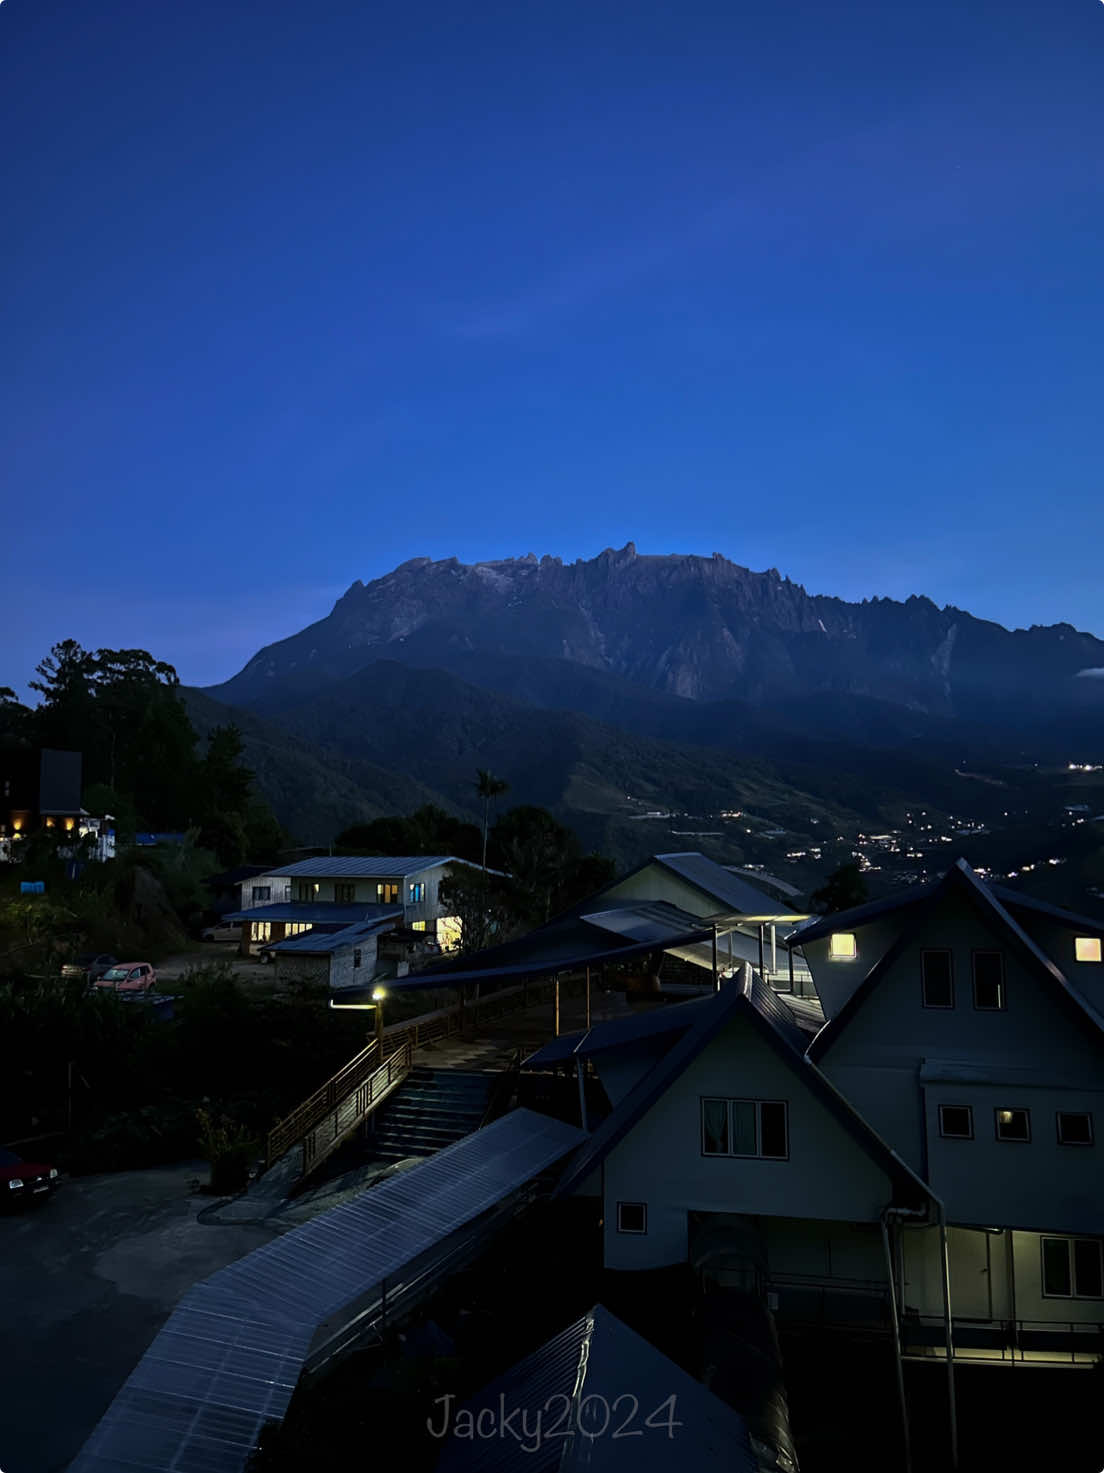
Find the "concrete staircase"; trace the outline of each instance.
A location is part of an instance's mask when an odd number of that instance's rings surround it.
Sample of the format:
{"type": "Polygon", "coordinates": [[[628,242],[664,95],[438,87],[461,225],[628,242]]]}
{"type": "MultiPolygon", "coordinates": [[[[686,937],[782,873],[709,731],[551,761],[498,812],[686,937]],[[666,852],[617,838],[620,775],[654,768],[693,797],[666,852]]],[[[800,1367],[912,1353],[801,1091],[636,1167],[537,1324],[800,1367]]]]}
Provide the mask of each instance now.
{"type": "Polygon", "coordinates": [[[434,1069],[416,1065],[396,1092],[371,1118],[371,1127],[365,1141],[375,1160],[396,1161],[410,1157],[430,1155],[462,1138],[478,1128],[486,1110],[491,1090],[498,1077],[496,1073],[446,1068],[434,1069]]]}

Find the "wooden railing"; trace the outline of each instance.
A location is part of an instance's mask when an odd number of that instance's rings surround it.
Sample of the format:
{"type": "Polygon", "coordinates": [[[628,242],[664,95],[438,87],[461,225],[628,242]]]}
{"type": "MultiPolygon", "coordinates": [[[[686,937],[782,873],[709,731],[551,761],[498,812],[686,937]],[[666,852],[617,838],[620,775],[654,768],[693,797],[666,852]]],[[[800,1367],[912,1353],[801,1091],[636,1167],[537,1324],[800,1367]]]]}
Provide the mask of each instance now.
{"type": "Polygon", "coordinates": [[[270,1131],[266,1143],[266,1169],[283,1155],[378,1067],[381,1057],[378,1043],[374,1041],[350,1060],[332,1077],[270,1131]]]}
{"type": "Polygon", "coordinates": [[[407,1040],[388,1055],[379,1066],[344,1097],[338,1104],[310,1129],[302,1138],[302,1175],[306,1175],[330,1155],[407,1076],[412,1068],[413,1047],[407,1040]]]}

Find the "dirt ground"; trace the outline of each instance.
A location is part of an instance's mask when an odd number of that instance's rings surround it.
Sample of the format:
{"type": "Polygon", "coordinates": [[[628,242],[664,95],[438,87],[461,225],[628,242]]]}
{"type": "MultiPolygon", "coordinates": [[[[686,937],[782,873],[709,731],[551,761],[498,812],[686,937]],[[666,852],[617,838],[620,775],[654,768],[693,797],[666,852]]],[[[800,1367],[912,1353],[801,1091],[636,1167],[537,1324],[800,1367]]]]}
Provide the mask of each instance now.
{"type": "Polygon", "coordinates": [[[197,943],[187,950],[172,954],[157,965],[158,981],[160,991],[171,991],[169,984],[179,982],[188,969],[220,962],[229,963],[233,968],[235,976],[244,984],[262,985],[271,988],[274,984],[274,970],[271,966],[260,963],[256,957],[242,958],[238,951],[237,943],[197,943]]]}

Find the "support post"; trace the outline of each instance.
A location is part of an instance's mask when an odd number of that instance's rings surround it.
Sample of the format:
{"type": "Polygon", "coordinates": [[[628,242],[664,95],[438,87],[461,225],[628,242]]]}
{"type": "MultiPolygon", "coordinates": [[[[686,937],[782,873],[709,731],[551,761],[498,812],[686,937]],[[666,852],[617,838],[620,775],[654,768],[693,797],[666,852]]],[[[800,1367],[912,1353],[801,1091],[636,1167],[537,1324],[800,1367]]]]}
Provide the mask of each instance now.
{"type": "Polygon", "coordinates": [[[772,976],[777,970],[777,952],[776,925],[772,922],[770,925],[770,942],[771,964],[771,970],[772,976]]]}
{"type": "Polygon", "coordinates": [[[715,922],[712,927],[712,961],[713,991],[717,993],[720,989],[720,984],[718,968],[718,929],[715,922]]]}
{"type": "Polygon", "coordinates": [[[585,1131],[589,1132],[586,1101],[584,1071],[583,1061],[580,1055],[576,1054],[576,1069],[579,1097],[581,1128],[585,1131]]]}
{"type": "Polygon", "coordinates": [[[558,972],[554,976],[553,998],[554,1008],[554,1037],[560,1037],[560,978],[558,972]]]}
{"type": "Polygon", "coordinates": [[[953,1470],[958,1468],[958,1440],[956,1398],[954,1372],[952,1314],[950,1290],[949,1253],[945,1210],[940,1204],[939,1223],[945,1331],[945,1346],[948,1388],[950,1447],[950,1465],[953,1470]]]}
{"type": "Polygon", "coordinates": [[[585,994],[585,1025],[588,1031],[591,1025],[591,974],[590,967],[587,966],[586,971],[585,994]]]}
{"type": "Polygon", "coordinates": [[[761,978],[764,978],[764,928],[762,922],[758,926],[758,945],[759,973],[761,978]]]}
{"type": "Polygon", "coordinates": [[[885,1212],[881,1218],[881,1230],[889,1290],[891,1318],[894,1347],[896,1376],[901,1416],[904,1447],[904,1473],[911,1473],[911,1445],[908,1412],[904,1379],[900,1327],[896,1289],[895,1268],[889,1229],[885,1212]]]}
{"type": "Polygon", "coordinates": [[[793,950],[792,945],[787,947],[788,959],[789,981],[789,990],[792,995],[794,989],[794,971],[793,950]]]}

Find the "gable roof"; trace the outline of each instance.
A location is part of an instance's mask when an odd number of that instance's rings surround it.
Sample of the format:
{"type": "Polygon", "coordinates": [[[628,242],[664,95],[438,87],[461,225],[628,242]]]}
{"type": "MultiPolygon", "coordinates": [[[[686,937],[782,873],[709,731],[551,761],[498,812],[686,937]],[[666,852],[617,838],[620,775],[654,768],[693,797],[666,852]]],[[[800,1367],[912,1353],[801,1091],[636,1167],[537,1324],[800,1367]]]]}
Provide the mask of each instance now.
{"type": "Polygon", "coordinates": [[[788,918],[799,913],[783,908],[782,902],[758,889],[736,874],[698,852],[655,854],[647,863],[631,873],[639,873],[653,863],[659,864],[703,893],[719,902],[719,908],[730,914],[737,914],[749,918],[788,918]]]}
{"type": "Polygon", "coordinates": [[[702,1004],[708,999],[694,998],[682,1002],[661,1004],[642,1012],[596,1024],[589,1029],[559,1036],[530,1055],[524,1062],[524,1066],[543,1066],[593,1054],[651,1037],[687,1031],[699,1020],[702,1004]]]}
{"type": "Polygon", "coordinates": [[[636,1473],[668,1467],[674,1449],[680,1466],[706,1473],[756,1473],[762,1464],[754,1452],[745,1418],[598,1303],[581,1318],[491,1382],[464,1405],[481,1428],[480,1413],[489,1410],[497,1429],[506,1408],[522,1413],[496,1436],[469,1438],[454,1435],[446,1441],[437,1466],[438,1473],[544,1473],[600,1467],[607,1473],[636,1473]],[[669,1398],[677,1410],[678,1440],[671,1449],[661,1430],[654,1435],[662,1439],[653,1450],[635,1442],[635,1433],[603,1438],[545,1436],[534,1444],[530,1432],[552,1400],[571,1404],[571,1421],[585,1428],[586,1402],[609,1411],[629,1387],[640,1408],[661,1408],[669,1398]],[[523,1419],[530,1436],[517,1426],[523,1419]]]}
{"type": "Polygon", "coordinates": [[[362,878],[366,879],[404,877],[447,863],[469,863],[447,855],[440,856],[325,856],[297,861],[270,871],[273,876],[286,877],[362,878]]]}
{"type": "Polygon", "coordinates": [[[806,1037],[781,999],[746,965],[738,977],[721,987],[721,991],[702,1003],[700,1021],[645,1075],[596,1130],[569,1165],[553,1196],[570,1194],[598,1166],[729,1023],[739,1017],[748,1020],[771,1049],[792,1069],[858,1144],[909,1196],[930,1195],[926,1185],[820,1072],[804,1052],[806,1037]]]}
{"type": "Polygon", "coordinates": [[[1007,887],[994,885],[988,888],[1008,910],[1041,914],[1067,926],[1099,934],[1104,933],[1104,919],[1089,917],[1075,913],[1007,887]]]}
{"type": "Polygon", "coordinates": [[[397,921],[401,921],[402,911],[392,911],[385,917],[362,921],[333,932],[314,929],[306,933],[272,943],[263,944],[260,950],[280,955],[293,954],[331,956],[344,949],[358,946],[369,936],[394,929],[397,921]]]}
{"type": "Polygon", "coordinates": [[[906,948],[916,937],[924,920],[942,899],[953,893],[962,894],[992,923],[1005,932],[1028,969],[1054,990],[1077,1025],[1088,1029],[1098,1039],[1104,1039],[1104,1019],[1068,980],[1055,962],[1042,951],[964,860],[960,858],[949,872],[931,887],[923,905],[915,908],[909,922],[884,954],[865,976],[834,1017],[826,1023],[809,1046],[807,1055],[814,1060],[820,1059],[850,1023],[867,998],[906,948]]]}
{"type": "Polygon", "coordinates": [[[927,882],[920,885],[909,886],[887,896],[817,918],[807,924],[799,926],[783,938],[788,945],[799,946],[840,931],[848,931],[886,915],[905,910],[930,898],[935,891],[939,882],[927,882]]]}

